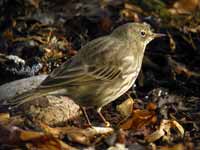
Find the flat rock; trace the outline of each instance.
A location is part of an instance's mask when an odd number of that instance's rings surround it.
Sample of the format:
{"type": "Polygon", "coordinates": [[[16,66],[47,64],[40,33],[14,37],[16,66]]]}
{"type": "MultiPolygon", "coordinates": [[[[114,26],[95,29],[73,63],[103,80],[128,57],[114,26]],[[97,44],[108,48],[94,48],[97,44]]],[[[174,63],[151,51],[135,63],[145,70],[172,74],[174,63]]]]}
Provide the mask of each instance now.
{"type": "Polygon", "coordinates": [[[32,89],[35,88],[40,85],[40,83],[48,76],[46,75],[37,75],[39,76],[35,76],[23,79],[18,80],[4,84],[0,86],[0,105],[3,100],[9,99],[19,94],[23,93],[32,89]]]}
{"type": "MultiPolygon", "coordinates": [[[[12,115],[19,114],[28,119],[34,122],[34,121],[38,122],[39,121],[52,126],[60,124],[65,123],[69,120],[72,120],[77,117],[81,114],[80,108],[73,100],[68,97],[64,97],[60,96],[61,97],[51,96],[44,96],[46,97],[41,97],[34,100],[30,102],[28,102],[18,107],[13,111],[11,109],[12,115]]],[[[37,76],[31,77],[28,78],[19,80],[4,84],[0,86],[0,106],[6,99],[13,100],[11,99],[17,95],[18,95],[37,87],[47,76],[48,75],[41,75],[37,76]]]]}

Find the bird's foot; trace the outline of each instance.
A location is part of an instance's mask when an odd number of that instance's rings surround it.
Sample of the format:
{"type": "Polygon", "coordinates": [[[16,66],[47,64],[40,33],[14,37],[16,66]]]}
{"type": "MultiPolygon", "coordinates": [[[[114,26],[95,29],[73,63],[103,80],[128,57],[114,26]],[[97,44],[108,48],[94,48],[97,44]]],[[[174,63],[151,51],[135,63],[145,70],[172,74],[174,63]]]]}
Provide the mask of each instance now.
{"type": "Polygon", "coordinates": [[[105,126],[106,127],[110,127],[111,126],[110,122],[106,121],[104,122],[105,126]]]}
{"type": "Polygon", "coordinates": [[[98,109],[97,110],[97,111],[100,117],[104,123],[106,127],[110,127],[110,123],[106,120],[101,112],[101,108],[100,108],[98,109]]]}

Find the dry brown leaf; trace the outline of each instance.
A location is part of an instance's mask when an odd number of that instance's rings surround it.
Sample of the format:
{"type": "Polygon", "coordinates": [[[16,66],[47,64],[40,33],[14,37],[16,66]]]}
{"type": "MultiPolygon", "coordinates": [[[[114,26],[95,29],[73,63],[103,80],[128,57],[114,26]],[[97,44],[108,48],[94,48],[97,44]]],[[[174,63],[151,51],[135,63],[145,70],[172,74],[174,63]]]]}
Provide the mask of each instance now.
{"type": "Polygon", "coordinates": [[[30,150],[34,149],[47,150],[54,150],[63,149],[63,150],[76,149],[64,143],[57,138],[50,134],[46,134],[42,132],[30,131],[23,130],[15,126],[4,126],[0,125],[1,138],[0,139],[0,144],[17,145],[26,144],[27,148],[30,150]]]}
{"type": "Polygon", "coordinates": [[[127,9],[131,10],[138,13],[142,13],[143,11],[140,7],[131,3],[125,2],[124,4],[124,8],[127,9]]]}
{"type": "Polygon", "coordinates": [[[140,22],[138,21],[140,20],[138,14],[129,10],[125,9],[120,12],[121,16],[122,16],[136,22],[140,22]]]}
{"type": "Polygon", "coordinates": [[[10,114],[8,113],[0,113],[0,123],[3,124],[9,121],[10,117],[10,114]]]}
{"type": "Polygon", "coordinates": [[[23,124],[25,120],[24,119],[23,117],[19,115],[13,116],[11,117],[9,113],[1,113],[0,118],[0,124],[6,126],[18,126],[19,124],[19,126],[23,124]]]}
{"type": "Polygon", "coordinates": [[[193,27],[192,28],[188,26],[184,26],[184,32],[187,33],[191,32],[194,33],[200,33],[200,25],[197,25],[199,26],[193,27]]]}
{"type": "Polygon", "coordinates": [[[90,143],[94,140],[95,136],[99,135],[103,135],[112,133],[113,131],[113,129],[112,128],[96,127],[93,126],[92,128],[83,129],[77,128],[73,128],[72,126],[71,130],[68,130],[67,136],[71,141],[86,145],[90,145],[93,143],[90,143]]]}
{"type": "Polygon", "coordinates": [[[128,129],[133,128],[131,129],[137,130],[141,129],[148,125],[153,124],[157,121],[157,118],[155,112],[153,111],[143,110],[138,109],[134,110],[131,117],[122,124],[119,126],[123,129],[128,129]]]}
{"type": "Polygon", "coordinates": [[[146,107],[147,110],[152,111],[153,111],[157,109],[157,105],[155,103],[151,102],[149,103],[148,104],[146,107]]]}
{"type": "Polygon", "coordinates": [[[176,15],[179,14],[187,14],[193,12],[199,8],[200,4],[200,0],[177,0],[169,10],[171,13],[172,14],[176,15]]]}
{"type": "Polygon", "coordinates": [[[36,41],[42,44],[47,44],[46,39],[41,38],[43,37],[37,36],[31,36],[27,37],[19,37],[12,40],[14,42],[21,42],[25,41],[32,40],[36,41]]]}
{"type": "Polygon", "coordinates": [[[73,142],[79,143],[85,145],[90,145],[92,140],[94,139],[96,135],[102,135],[109,134],[113,132],[113,130],[112,128],[96,127],[92,126],[94,127],[84,129],[73,127],[62,127],[52,128],[46,125],[41,123],[40,126],[46,133],[53,135],[56,137],[63,136],[67,135],[68,139],[73,142]]]}
{"type": "Polygon", "coordinates": [[[20,130],[20,132],[19,136],[20,140],[25,141],[29,141],[41,138],[44,136],[44,133],[42,132],[28,131],[20,130]]]}
{"type": "Polygon", "coordinates": [[[44,137],[46,136],[36,139],[36,141],[27,143],[26,146],[28,149],[29,150],[75,150],[77,149],[73,147],[69,145],[68,145],[60,140],[56,138],[50,137],[44,137]]]}
{"type": "Polygon", "coordinates": [[[101,29],[104,31],[109,32],[112,26],[112,20],[108,17],[103,17],[102,19],[101,17],[100,23],[101,24],[99,24],[101,29]]]}
{"type": "Polygon", "coordinates": [[[41,0],[27,0],[30,4],[36,8],[39,8],[39,4],[41,0]]]}
{"type": "Polygon", "coordinates": [[[8,29],[3,32],[3,36],[4,38],[12,40],[13,38],[13,34],[12,30],[8,29]]]}
{"type": "Polygon", "coordinates": [[[124,5],[124,9],[120,11],[122,12],[120,12],[121,16],[122,16],[131,20],[138,22],[140,21],[140,19],[138,15],[140,13],[142,13],[142,9],[139,7],[130,3],[126,2],[124,5]]]}
{"type": "Polygon", "coordinates": [[[125,117],[125,118],[130,116],[132,112],[133,108],[134,101],[133,100],[130,96],[129,98],[116,107],[117,111],[124,117],[125,117]]]}
{"type": "Polygon", "coordinates": [[[45,136],[45,140],[48,136],[41,132],[29,131],[27,131],[23,130],[15,126],[5,126],[1,125],[0,128],[0,130],[2,134],[1,133],[1,138],[0,143],[5,144],[17,144],[25,142],[35,141],[35,140],[44,138],[45,136]]]}
{"type": "Polygon", "coordinates": [[[123,144],[117,143],[115,145],[108,148],[107,150],[128,150],[128,148],[125,148],[127,147],[123,144]]]}
{"type": "Polygon", "coordinates": [[[44,50],[46,53],[45,52],[45,57],[50,58],[51,57],[58,58],[62,58],[63,57],[63,53],[61,51],[54,49],[44,48],[44,50]]]}
{"type": "Polygon", "coordinates": [[[183,144],[177,144],[173,146],[161,146],[157,148],[160,150],[184,150],[185,148],[183,144]]]}
{"type": "Polygon", "coordinates": [[[126,133],[127,135],[126,131],[122,130],[124,129],[119,129],[117,139],[117,143],[125,144],[127,140],[126,137],[126,133]]]}
{"type": "Polygon", "coordinates": [[[68,139],[74,142],[81,143],[79,144],[89,145],[90,143],[91,138],[92,138],[91,134],[86,134],[85,130],[83,129],[78,128],[74,127],[60,127],[54,128],[50,127],[47,125],[41,123],[40,125],[45,132],[49,134],[53,135],[57,137],[67,135],[68,139]]]}
{"type": "Polygon", "coordinates": [[[68,56],[73,56],[77,54],[77,51],[73,49],[69,49],[67,52],[68,56]]]}
{"type": "Polygon", "coordinates": [[[185,75],[189,78],[192,76],[196,77],[200,77],[200,73],[189,70],[186,66],[178,62],[177,62],[170,57],[168,57],[168,60],[169,64],[174,72],[179,75],[181,74],[185,75]]]}
{"type": "Polygon", "coordinates": [[[19,128],[18,128],[15,126],[5,126],[0,124],[0,130],[1,136],[0,141],[0,145],[3,144],[11,145],[15,145],[21,143],[21,141],[19,137],[19,132],[20,132],[19,128]]]}
{"type": "Polygon", "coordinates": [[[161,125],[160,123],[159,129],[154,132],[150,135],[146,136],[146,138],[145,138],[147,142],[152,143],[150,142],[155,142],[157,140],[161,138],[166,141],[169,141],[171,138],[172,137],[171,134],[170,130],[173,128],[176,129],[177,133],[179,133],[180,137],[182,138],[184,134],[184,130],[183,128],[177,121],[173,120],[162,120],[161,125]]]}

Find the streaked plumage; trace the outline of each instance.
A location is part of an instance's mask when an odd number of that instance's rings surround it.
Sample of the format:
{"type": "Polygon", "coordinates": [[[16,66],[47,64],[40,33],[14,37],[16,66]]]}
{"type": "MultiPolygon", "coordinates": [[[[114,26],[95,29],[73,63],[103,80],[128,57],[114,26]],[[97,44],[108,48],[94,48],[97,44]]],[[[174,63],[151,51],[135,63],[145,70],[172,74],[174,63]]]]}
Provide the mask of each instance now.
{"type": "Polygon", "coordinates": [[[11,104],[18,105],[23,104],[23,103],[34,99],[38,97],[51,94],[56,95],[67,95],[72,98],[75,102],[81,106],[89,107],[90,106],[97,108],[98,112],[100,113],[102,107],[107,104],[113,101],[126,92],[134,83],[136,79],[141,68],[142,61],[146,45],[158,35],[151,32],[149,25],[145,24],[135,23],[128,23],[115,29],[110,35],[101,37],[93,40],[87,44],[79,50],[78,54],[68,61],[63,64],[52,72],[41,84],[38,88],[31,91],[18,96],[14,101],[11,101],[11,104]]]}

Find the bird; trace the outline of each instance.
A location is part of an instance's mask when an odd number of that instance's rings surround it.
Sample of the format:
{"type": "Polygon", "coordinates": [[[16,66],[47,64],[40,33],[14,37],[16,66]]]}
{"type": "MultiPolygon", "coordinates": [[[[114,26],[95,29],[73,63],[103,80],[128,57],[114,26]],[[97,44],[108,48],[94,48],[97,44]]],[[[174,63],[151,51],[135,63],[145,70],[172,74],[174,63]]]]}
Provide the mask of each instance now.
{"type": "Polygon", "coordinates": [[[164,36],[164,34],[152,32],[150,25],[146,23],[137,23],[131,22],[119,26],[112,31],[109,35],[99,37],[89,42],[80,49],[77,54],[52,71],[44,81],[36,88],[15,97],[15,98],[8,102],[11,107],[19,106],[42,96],[52,95],[61,96],[68,96],[74,100],[81,108],[86,119],[89,125],[92,125],[86,112],[86,108],[91,107],[95,109],[106,126],[111,125],[104,117],[101,112],[103,107],[115,100],[129,90],[134,84],[141,69],[144,54],[147,44],[156,38],[164,36]]]}

